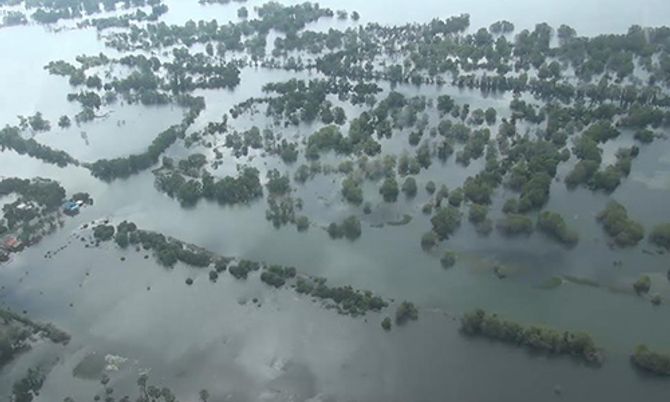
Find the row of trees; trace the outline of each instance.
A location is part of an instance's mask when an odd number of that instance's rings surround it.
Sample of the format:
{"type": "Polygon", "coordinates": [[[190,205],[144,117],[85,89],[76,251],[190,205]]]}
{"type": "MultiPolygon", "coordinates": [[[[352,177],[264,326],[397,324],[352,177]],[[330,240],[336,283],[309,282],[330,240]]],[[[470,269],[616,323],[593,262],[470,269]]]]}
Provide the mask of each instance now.
{"type": "Polygon", "coordinates": [[[171,197],[177,198],[183,206],[193,206],[202,198],[218,201],[221,205],[246,204],[262,196],[263,192],[258,169],[244,166],[239,169],[237,177],[229,176],[216,180],[210,173],[204,172],[201,179],[197,178],[186,179],[179,171],[171,170],[157,172],[155,182],[158,189],[171,197]]]}
{"type": "Polygon", "coordinates": [[[471,336],[480,336],[553,354],[566,354],[575,356],[589,363],[600,363],[600,357],[597,347],[589,334],[579,332],[563,331],[537,326],[524,326],[515,322],[503,319],[494,314],[487,313],[483,310],[479,309],[464,314],[461,319],[461,329],[464,334],[471,336]]]}
{"type": "Polygon", "coordinates": [[[314,298],[332,301],[337,307],[339,312],[343,314],[354,316],[354,317],[364,315],[369,311],[379,311],[388,306],[388,303],[378,296],[369,291],[362,291],[354,289],[350,286],[336,287],[328,287],[325,279],[319,278],[318,279],[312,278],[298,277],[296,284],[296,292],[309,295],[314,298]]]}
{"type": "Polygon", "coordinates": [[[73,164],[79,164],[76,160],[64,151],[56,150],[41,144],[33,139],[24,139],[21,135],[21,130],[17,127],[7,126],[0,131],[0,147],[2,150],[9,149],[13,150],[19,154],[29,156],[60,167],[64,167],[73,164]]]}

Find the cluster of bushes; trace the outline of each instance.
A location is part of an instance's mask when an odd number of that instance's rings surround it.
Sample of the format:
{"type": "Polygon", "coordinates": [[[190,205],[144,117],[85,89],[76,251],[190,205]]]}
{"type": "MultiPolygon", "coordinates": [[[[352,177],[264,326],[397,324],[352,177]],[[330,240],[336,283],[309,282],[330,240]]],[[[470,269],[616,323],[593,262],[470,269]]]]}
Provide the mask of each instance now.
{"type": "Polygon", "coordinates": [[[271,286],[278,288],[284,286],[287,280],[294,278],[296,275],[296,269],[293,267],[283,267],[279,265],[271,265],[262,272],[260,276],[261,281],[271,286]]]}
{"type": "Polygon", "coordinates": [[[259,149],[263,148],[263,138],[258,127],[255,126],[241,133],[235,132],[226,135],[225,140],[225,146],[233,150],[233,153],[236,157],[247,156],[249,148],[254,149],[259,149]]]}
{"type": "Polygon", "coordinates": [[[347,176],[342,183],[342,188],[341,193],[345,200],[350,203],[354,205],[359,205],[363,203],[363,192],[360,181],[351,176],[347,176]]]}
{"type": "Polygon", "coordinates": [[[474,311],[464,314],[461,320],[461,329],[464,334],[471,336],[480,336],[553,354],[569,354],[580,358],[590,363],[598,363],[600,359],[596,346],[591,336],[585,333],[578,333],[567,331],[560,331],[553,329],[535,326],[525,327],[515,322],[499,318],[496,314],[487,313],[483,310],[479,309],[474,311]]]}
{"type": "Polygon", "coordinates": [[[16,402],[32,402],[34,395],[39,395],[39,392],[42,387],[45,380],[46,380],[46,376],[44,372],[38,368],[30,368],[27,373],[26,376],[15,382],[12,387],[12,400],[16,402]]]}
{"type": "Polygon", "coordinates": [[[645,345],[638,345],[631,357],[631,360],[636,367],[644,371],[662,376],[670,376],[670,354],[657,352],[651,350],[645,345]]]}
{"type": "Polygon", "coordinates": [[[530,235],[533,231],[534,228],[531,219],[523,215],[510,213],[503,218],[499,219],[496,225],[497,229],[503,234],[507,236],[530,235]]]}
{"type": "Polygon", "coordinates": [[[579,240],[577,232],[569,228],[560,214],[548,211],[543,211],[538,217],[537,226],[538,230],[565,245],[571,247],[577,244],[579,240]]]}
{"type": "Polygon", "coordinates": [[[396,308],[395,320],[397,325],[403,325],[409,321],[416,321],[418,318],[418,311],[414,304],[408,301],[404,301],[396,308]]]}
{"type": "Polygon", "coordinates": [[[263,192],[258,170],[252,167],[242,166],[237,177],[228,176],[216,181],[213,176],[206,172],[202,175],[202,179],[192,179],[186,180],[178,171],[158,172],[156,178],[156,185],[159,190],[165,192],[168,196],[177,198],[183,206],[193,206],[202,198],[218,201],[221,205],[246,204],[262,196],[263,192]]]}
{"type": "Polygon", "coordinates": [[[117,227],[115,236],[114,226],[108,225],[99,225],[94,228],[94,237],[100,241],[104,241],[111,240],[113,236],[115,241],[120,247],[124,248],[130,245],[140,245],[147,250],[153,250],[158,262],[162,265],[167,267],[171,267],[179,261],[195,267],[207,267],[212,261],[211,254],[207,251],[189,246],[180,241],[166,238],[167,237],[159,233],[137,229],[137,226],[131,222],[123,221],[117,227]]]}
{"type": "MultiPolygon", "coordinates": [[[[302,226],[306,217],[296,217],[296,210],[300,209],[302,205],[300,199],[295,200],[291,197],[276,197],[270,196],[268,199],[268,208],[266,211],[266,219],[271,222],[275,228],[279,228],[290,223],[295,223],[299,230],[306,230],[302,226]],[[300,222],[297,220],[300,218],[300,222]],[[298,225],[299,222],[301,226],[298,225]]],[[[307,220],[307,227],[308,229],[309,223],[307,220]]]]}
{"type": "MultiPolygon", "coordinates": [[[[31,0],[25,2],[28,9],[36,9],[31,16],[36,22],[43,24],[50,24],[55,23],[62,19],[69,19],[80,18],[86,15],[96,14],[104,11],[109,12],[117,10],[117,2],[109,0],[77,0],[63,1],[41,0],[31,0]]],[[[125,1],[125,8],[136,7],[140,7],[148,5],[167,7],[159,0],[134,0],[131,2],[125,1]]]]}
{"type": "Polygon", "coordinates": [[[137,226],[131,222],[124,221],[117,225],[116,231],[116,235],[114,237],[116,244],[120,247],[126,249],[130,242],[129,239],[129,234],[137,230],[137,226]]]}
{"type": "Polygon", "coordinates": [[[113,225],[100,224],[93,228],[93,234],[95,239],[99,241],[106,241],[110,240],[114,237],[115,229],[113,225]]]}
{"type": "Polygon", "coordinates": [[[409,198],[416,196],[418,189],[416,181],[413,177],[407,177],[403,183],[402,188],[403,193],[409,198]]]}
{"type": "Polygon", "coordinates": [[[591,189],[596,190],[602,190],[608,193],[613,192],[620,184],[622,179],[628,176],[631,170],[632,161],[639,153],[639,148],[635,146],[629,148],[622,148],[617,151],[616,156],[617,159],[615,163],[606,167],[602,170],[595,172],[589,182],[591,189]]]}
{"type": "Polygon", "coordinates": [[[290,179],[287,174],[281,175],[277,169],[273,169],[267,172],[267,180],[266,187],[270,195],[277,196],[286,195],[291,192],[290,179]]]}
{"type": "Polygon", "coordinates": [[[395,177],[387,177],[383,182],[381,188],[380,186],[379,192],[382,196],[385,202],[396,202],[399,193],[399,189],[398,184],[395,177]]]}
{"type": "Polygon", "coordinates": [[[660,224],[655,226],[650,234],[649,238],[652,243],[660,247],[670,250],[670,223],[666,223],[664,224],[660,224]]]}
{"type": "Polygon", "coordinates": [[[260,263],[244,259],[239,261],[236,265],[230,266],[228,269],[231,275],[232,275],[237,279],[247,279],[249,273],[254,271],[258,271],[261,267],[260,263]]]}
{"type": "Polygon", "coordinates": [[[493,222],[488,217],[488,213],[489,209],[487,205],[475,204],[474,203],[470,205],[468,216],[469,221],[475,226],[477,233],[484,235],[489,235],[493,228],[493,222]]]}
{"type": "Polygon", "coordinates": [[[348,239],[353,241],[360,237],[362,232],[360,220],[355,216],[352,215],[344,219],[340,224],[332,223],[328,226],[327,230],[330,237],[334,239],[338,239],[344,237],[348,239]]]}
{"type": "Polygon", "coordinates": [[[333,301],[337,305],[339,313],[355,316],[365,315],[366,311],[379,311],[389,305],[381,297],[375,296],[372,292],[356,290],[349,286],[339,287],[327,287],[325,279],[319,278],[315,279],[309,278],[298,278],[295,289],[297,293],[306,294],[320,299],[333,301]]]}
{"type": "Polygon", "coordinates": [[[456,208],[452,206],[438,208],[431,219],[432,230],[436,235],[439,240],[446,240],[460,227],[461,221],[461,212],[456,208]]]}
{"type": "Polygon", "coordinates": [[[603,226],[607,234],[612,237],[616,245],[622,247],[635,246],[644,236],[644,227],[640,224],[629,218],[625,207],[617,202],[612,200],[604,210],[598,214],[597,219],[603,226]]]}
{"type": "Polygon", "coordinates": [[[633,285],[633,287],[635,291],[638,295],[641,295],[645,294],[649,292],[651,288],[651,278],[647,275],[642,275],[633,285]]]}

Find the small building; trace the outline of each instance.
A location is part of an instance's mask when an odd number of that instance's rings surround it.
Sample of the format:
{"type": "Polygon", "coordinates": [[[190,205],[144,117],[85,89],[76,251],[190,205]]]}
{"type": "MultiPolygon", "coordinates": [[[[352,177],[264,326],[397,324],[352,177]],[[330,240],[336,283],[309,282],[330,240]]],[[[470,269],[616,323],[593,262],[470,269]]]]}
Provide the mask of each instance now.
{"type": "Polygon", "coordinates": [[[13,236],[8,236],[4,239],[3,244],[3,248],[7,251],[11,252],[16,251],[20,251],[23,247],[23,243],[15,237],[13,236]]]}
{"type": "Polygon", "coordinates": [[[68,215],[72,216],[78,214],[80,210],[80,206],[75,202],[69,201],[64,204],[63,208],[63,212],[68,215]]]}

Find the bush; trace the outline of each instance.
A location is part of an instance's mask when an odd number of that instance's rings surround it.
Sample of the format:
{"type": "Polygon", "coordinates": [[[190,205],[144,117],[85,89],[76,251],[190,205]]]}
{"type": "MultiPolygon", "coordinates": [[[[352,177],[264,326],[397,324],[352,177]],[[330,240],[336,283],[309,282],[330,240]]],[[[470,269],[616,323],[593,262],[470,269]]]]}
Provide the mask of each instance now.
{"type": "Polygon", "coordinates": [[[425,188],[428,193],[429,194],[431,195],[435,193],[436,189],[436,185],[434,181],[428,181],[426,184],[425,188]]]}
{"type": "Polygon", "coordinates": [[[550,237],[568,246],[574,246],[578,241],[578,234],[574,231],[568,228],[562,217],[557,213],[545,211],[538,216],[537,226],[538,230],[544,233],[550,237]]]}
{"type": "Polygon", "coordinates": [[[636,293],[639,295],[645,294],[649,292],[651,288],[651,280],[649,276],[647,275],[642,275],[633,285],[633,287],[636,293]]]}
{"type": "Polygon", "coordinates": [[[634,139],[640,142],[647,144],[653,142],[653,141],[655,137],[654,133],[651,130],[647,129],[644,129],[637,131],[634,136],[634,139]]]}
{"type": "Polygon", "coordinates": [[[359,220],[356,216],[349,216],[343,221],[342,226],[342,230],[346,238],[350,240],[355,240],[361,236],[361,224],[359,220]]]}
{"type": "Polygon", "coordinates": [[[339,225],[335,223],[332,223],[328,226],[327,231],[328,233],[331,238],[336,239],[343,237],[343,233],[342,230],[339,225]]]}
{"type": "Polygon", "coordinates": [[[666,249],[670,250],[670,223],[664,223],[666,224],[661,224],[654,227],[650,235],[650,241],[657,246],[666,248],[666,249]]]}
{"type": "Polygon", "coordinates": [[[416,196],[418,190],[417,186],[416,181],[413,177],[409,177],[407,178],[406,178],[402,186],[402,190],[405,195],[410,198],[416,196]]]}
{"type": "Polygon", "coordinates": [[[403,325],[407,322],[411,320],[418,320],[418,311],[412,302],[403,301],[398,307],[396,311],[396,316],[395,320],[397,325],[403,325]]]}
{"type": "Polygon", "coordinates": [[[385,317],[381,323],[382,328],[386,331],[388,331],[391,329],[392,325],[392,323],[390,317],[385,317]]]}
{"type": "Polygon", "coordinates": [[[196,267],[206,267],[211,263],[211,259],[208,253],[202,251],[196,250],[195,251],[187,248],[182,248],[180,247],[177,253],[178,260],[188,265],[196,267]]]}
{"type": "Polygon", "coordinates": [[[298,216],[296,219],[296,227],[299,232],[303,232],[308,230],[310,225],[310,221],[308,217],[306,216],[298,216]]]}
{"type": "Polygon", "coordinates": [[[670,376],[670,355],[649,350],[647,346],[643,345],[638,345],[636,348],[634,353],[631,357],[633,364],[638,368],[644,371],[663,376],[670,376]]]}
{"type": "Polygon", "coordinates": [[[611,201],[608,205],[596,218],[603,226],[607,234],[613,238],[616,245],[622,247],[635,246],[644,236],[644,229],[642,225],[630,219],[627,214],[625,207],[615,201],[611,201]]]}
{"type": "Polygon", "coordinates": [[[93,234],[95,239],[99,241],[107,241],[112,239],[114,235],[115,231],[114,226],[101,224],[97,226],[93,229],[93,234]]]}
{"type": "Polygon", "coordinates": [[[438,209],[431,219],[433,230],[439,239],[442,240],[448,239],[461,224],[461,215],[460,211],[452,206],[444,207],[438,209]]]}
{"type": "Polygon", "coordinates": [[[395,178],[391,177],[387,177],[384,181],[379,191],[383,197],[384,201],[389,202],[396,202],[399,191],[397,182],[395,178]]]}
{"type": "Polygon", "coordinates": [[[503,213],[507,214],[514,213],[518,213],[518,203],[517,199],[513,198],[506,200],[502,208],[503,213]]]}
{"type": "Polygon", "coordinates": [[[493,228],[493,223],[490,219],[486,218],[485,220],[476,224],[475,227],[476,232],[480,235],[487,236],[492,232],[493,228]]]}
{"type": "Polygon", "coordinates": [[[497,229],[507,236],[530,235],[533,231],[533,224],[531,220],[527,217],[523,215],[517,214],[509,214],[504,218],[500,219],[497,223],[497,229]]]}
{"type": "Polygon", "coordinates": [[[247,279],[249,272],[256,271],[260,269],[260,265],[258,262],[254,262],[246,260],[242,260],[235,266],[231,266],[228,271],[237,279],[247,279]]]}
{"type": "Polygon", "coordinates": [[[265,283],[276,288],[282,287],[286,282],[286,280],[296,277],[296,269],[292,267],[283,267],[276,265],[268,267],[265,271],[261,273],[260,279],[265,283]]]}
{"type": "Polygon", "coordinates": [[[435,234],[431,231],[432,232],[427,232],[422,235],[421,241],[421,245],[422,249],[428,251],[437,245],[437,238],[435,234]]]}
{"type": "Polygon", "coordinates": [[[226,271],[228,264],[228,259],[224,258],[219,258],[215,263],[215,269],[217,273],[221,273],[225,271],[226,271]]]}
{"type": "Polygon", "coordinates": [[[469,221],[475,224],[478,224],[486,220],[488,212],[488,207],[484,205],[475,204],[471,204],[469,211],[469,221]]]}
{"type": "Polygon", "coordinates": [[[361,224],[358,218],[352,215],[343,220],[341,224],[332,223],[328,226],[327,230],[331,238],[338,239],[344,237],[352,241],[360,237],[362,232],[361,228],[361,224]]]}
{"type": "Polygon", "coordinates": [[[349,202],[355,205],[360,205],[363,201],[363,192],[359,182],[351,177],[347,177],[342,183],[342,188],[341,192],[343,197],[349,202]]]}
{"type": "Polygon", "coordinates": [[[366,202],[363,207],[363,210],[364,214],[368,215],[371,214],[372,210],[372,205],[370,202],[366,202]]]}
{"type": "Polygon", "coordinates": [[[449,196],[449,204],[454,207],[460,207],[463,201],[464,197],[464,193],[462,189],[458,188],[451,192],[449,196]]]}
{"type": "Polygon", "coordinates": [[[448,251],[443,256],[440,260],[442,267],[446,269],[450,268],[454,266],[456,262],[456,255],[454,252],[448,251]]]}

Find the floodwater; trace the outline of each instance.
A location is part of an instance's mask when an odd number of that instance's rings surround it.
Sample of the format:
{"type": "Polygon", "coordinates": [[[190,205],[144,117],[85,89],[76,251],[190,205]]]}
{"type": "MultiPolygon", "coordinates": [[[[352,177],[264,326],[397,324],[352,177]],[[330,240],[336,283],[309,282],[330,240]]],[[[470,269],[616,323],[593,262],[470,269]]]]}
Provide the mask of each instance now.
{"type": "MultiPolygon", "coordinates": [[[[83,167],[60,168],[9,152],[0,153],[0,176],[54,177],[70,192],[89,191],[96,203],[68,221],[63,229],[0,267],[0,303],[35,319],[53,322],[73,335],[68,347],[40,344],[0,372],[0,400],[5,401],[12,382],[36,364],[54,365],[37,401],[85,400],[104,390],[98,381],[73,376],[73,369],[87,356],[120,356],[129,359],[109,373],[117,398],[131,391],[138,373],[149,371],[152,384],[169,385],[182,400],[194,400],[199,390],[207,387],[214,401],[549,401],[558,399],[570,401],[666,401],[670,382],[638,374],[629,364],[629,354],[638,342],[670,351],[668,256],[654,253],[645,241],[632,250],[611,250],[594,216],[613,198],[625,204],[631,216],[648,227],[668,219],[667,203],[670,186],[670,147],[666,139],[642,148],[630,175],[611,197],[584,190],[566,191],[563,183],[554,182],[548,209],[560,212],[580,233],[581,243],[570,251],[536,234],[526,239],[506,239],[495,233],[486,238],[479,237],[465,217],[457,234],[433,253],[422,252],[418,240],[431,224],[419,209],[429,198],[423,188],[429,179],[453,189],[482,166],[478,160],[465,169],[452,158],[444,165],[437,161],[416,179],[420,190],[416,198],[385,205],[377,193],[378,183],[365,186],[365,199],[373,202],[373,216],[363,218],[363,236],[355,242],[331,240],[319,227],[361,210],[339,203],[339,175],[320,176],[297,189],[313,225],[307,233],[297,233],[294,227],[274,228],[265,219],[265,201],[228,208],[204,201],[189,210],[154,189],[151,171],[108,184],[92,178],[83,167]],[[109,243],[98,249],[85,248],[74,237],[82,224],[101,218],[133,221],[143,228],[156,230],[222,254],[296,266],[300,272],[327,277],[331,283],[372,290],[388,298],[413,301],[420,308],[420,320],[385,334],[379,323],[391,310],[357,319],[342,316],[288,290],[268,289],[254,274],[245,283],[224,274],[216,284],[209,281],[207,271],[180,266],[168,271],[134,251],[119,251],[109,243]],[[606,352],[603,368],[589,368],[570,358],[549,358],[497,343],[461,337],[456,316],[478,306],[519,321],[590,332],[606,352]],[[666,303],[657,307],[629,292],[632,283],[644,272],[653,275],[652,292],[661,294],[666,303]],[[600,288],[568,282],[553,290],[539,288],[548,279],[563,274],[600,282],[600,288]],[[394,220],[406,213],[414,218],[405,226],[370,227],[377,216],[394,220]],[[446,248],[459,252],[458,264],[447,272],[440,267],[439,257],[446,248]],[[509,269],[509,277],[499,280],[491,269],[499,263],[509,269]],[[67,246],[52,259],[44,259],[45,252],[67,246]],[[193,286],[184,285],[187,277],[196,279],[193,286]]],[[[581,33],[624,32],[630,24],[661,25],[670,5],[653,0],[643,3],[588,1],[541,4],[536,2],[426,1],[421,3],[401,1],[338,2],[320,1],[322,6],[359,10],[364,21],[398,24],[469,12],[474,29],[505,17],[523,29],[541,21],[570,24],[581,33]]],[[[68,82],[41,70],[50,61],[106,51],[92,30],[48,32],[39,26],[0,29],[0,51],[12,59],[0,66],[0,118],[14,125],[17,115],[42,111],[54,126],[59,115],[76,113],[76,105],[67,103],[68,82]]],[[[124,155],[144,149],[157,133],[180,120],[179,109],[117,105],[110,117],[77,127],[40,134],[35,139],[86,161],[124,155]]],[[[258,94],[264,82],[290,79],[294,74],[252,68],[243,70],[241,87],[235,91],[201,91],[208,105],[195,126],[217,119],[236,103],[258,94]]],[[[238,4],[205,6],[172,0],[165,21],[175,23],[193,19],[232,19],[238,4]]],[[[408,95],[446,93],[475,107],[504,107],[510,100],[505,96],[479,97],[479,92],[409,87],[397,88],[408,95]]],[[[261,115],[240,118],[232,124],[241,129],[266,123],[261,115]]],[[[314,126],[276,130],[288,138],[309,136],[314,126]]],[[[631,143],[632,133],[626,133],[606,147],[607,155],[631,143]]],[[[276,158],[255,158],[247,162],[262,169],[279,165],[276,158]]],[[[216,175],[231,174],[237,162],[227,154],[216,175]]],[[[212,151],[196,147],[186,150],[180,142],[167,152],[173,155],[212,151]]],[[[406,135],[398,134],[384,148],[399,150],[407,143],[406,135]]],[[[491,210],[499,211],[504,200],[514,194],[500,189],[491,210]]],[[[345,25],[341,21],[314,24],[316,29],[345,25]]],[[[249,8],[262,2],[248,1],[249,8]]]]}

